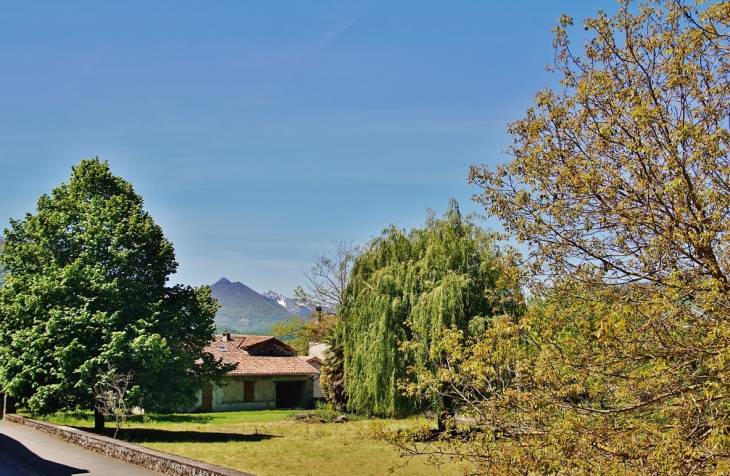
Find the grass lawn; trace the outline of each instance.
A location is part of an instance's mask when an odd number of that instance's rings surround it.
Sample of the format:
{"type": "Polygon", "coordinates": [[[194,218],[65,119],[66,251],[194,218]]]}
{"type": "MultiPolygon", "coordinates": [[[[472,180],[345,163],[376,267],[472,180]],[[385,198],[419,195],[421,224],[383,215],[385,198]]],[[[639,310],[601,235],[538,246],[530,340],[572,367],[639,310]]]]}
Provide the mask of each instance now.
{"type": "MultiPolygon", "coordinates": [[[[406,463],[390,445],[371,437],[373,425],[379,422],[387,427],[399,427],[422,424],[424,420],[417,419],[397,420],[359,420],[340,424],[295,422],[291,417],[296,412],[285,410],[237,412],[226,413],[151,415],[143,421],[142,417],[132,417],[125,425],[119,436],[127,441],[158,450],[263,476],[385,475],[392,469],[395,476],[418,475],[431,475],[454,476],[464,474],[455,464],[434,468],[414,459],[406,463]]],[[[45,419],[54,423],[76,427],[88,431],[93,429],[93,418],[88,414],[56,414],[45,419]]]]}

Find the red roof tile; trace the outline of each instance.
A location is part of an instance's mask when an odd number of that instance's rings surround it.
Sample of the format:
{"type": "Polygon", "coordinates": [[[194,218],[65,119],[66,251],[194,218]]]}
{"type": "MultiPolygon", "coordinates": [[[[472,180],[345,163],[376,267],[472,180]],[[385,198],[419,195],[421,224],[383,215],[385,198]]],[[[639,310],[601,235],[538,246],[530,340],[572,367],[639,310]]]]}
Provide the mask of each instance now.
{"type": "Polygon", "coordinates": [[[230,342],[225,336],[217,335],[213,343],[204,349],[227,364],[237,364],[237,368],[226,375],[316,375],[320,372],[301,358],[295,356],[294,350],[274,337],[264,336],[230,335],[230,342]],[[258,344],[272,340],[278,345],[282,345],[291,350],[292,356],[271,356],[249,355],[246,349],[250,348],[258,344]]]}
{"type": "Polygon", "coordinates": [[[300,356],[299,358],[303,360],[308,363],[315,362],[321,364],[323,363],[321,359],[319,357],[315,356],[300,356]]]}

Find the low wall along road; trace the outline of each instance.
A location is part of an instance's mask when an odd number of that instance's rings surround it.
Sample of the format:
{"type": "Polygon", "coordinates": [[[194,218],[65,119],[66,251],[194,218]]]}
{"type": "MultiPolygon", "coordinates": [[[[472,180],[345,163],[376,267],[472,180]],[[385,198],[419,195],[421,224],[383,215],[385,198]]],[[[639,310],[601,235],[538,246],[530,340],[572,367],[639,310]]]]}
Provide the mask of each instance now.
{"type": "Polygon", "coordinates": [[[13,414],[5,414],[5,419],[11,422],[24,425],[52,435],[60,439],[101,454],[137,465],[144,468],[168,475],[177,476],[255,476],[250,474],[205,463],[153,450],[122,441],[89,433],[73,428],[55,425],[13,414]]]}

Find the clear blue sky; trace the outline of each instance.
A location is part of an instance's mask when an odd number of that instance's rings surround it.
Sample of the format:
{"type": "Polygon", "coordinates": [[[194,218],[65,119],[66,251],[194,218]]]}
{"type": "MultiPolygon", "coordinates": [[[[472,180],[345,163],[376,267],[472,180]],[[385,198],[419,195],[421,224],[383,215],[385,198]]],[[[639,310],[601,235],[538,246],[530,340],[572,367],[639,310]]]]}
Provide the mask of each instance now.
{"type": "Polygon", "coordinates": [[[471,163],[498,164],[510,159],[500,153],[512,142],[505,125],[523,116],[538,89],[557,82],[543,67],[553,59],[550,30],[562,12],[575,17],[575,44],[580,45],[580,20],[602,8],[611,13],[618,9],[614,0],[408,1],[147,1],[0,2],[0,224],[34,210],[37,197],[70,178],[71,167],[85,157],[108,160],[113,172],[130,181],[145,200],[145,207],[174,244],[180,266],[172,281],[195,285],[211,284],[221,277],[242,281],[257,291],[273,290],[290,296],[314,254],[329,250],[331,240],[343,238],[364,244],[391,222],[401,227],[422,225],[427,206],[442,214],[450,197],[456,198],[465,212],[481,210],[469,198],[478,191],[465,183],[471,163]]]}

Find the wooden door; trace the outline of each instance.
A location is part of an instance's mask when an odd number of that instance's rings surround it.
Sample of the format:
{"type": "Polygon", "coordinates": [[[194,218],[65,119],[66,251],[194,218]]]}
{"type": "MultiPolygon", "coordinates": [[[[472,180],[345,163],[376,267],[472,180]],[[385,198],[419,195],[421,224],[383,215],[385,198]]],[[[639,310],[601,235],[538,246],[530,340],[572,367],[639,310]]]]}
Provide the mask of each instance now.
{"type": "Polygon", "coordinates": [[[255,381],[244,381],[244,402],[251,402],[255,401],[255,381]]]}
{"type": "Polygon", "coordinates": [[[201,411],[207,413],[213,411],[213,384],[206,384],[203,389],[202,394],[202,402],[201,411]]]}

